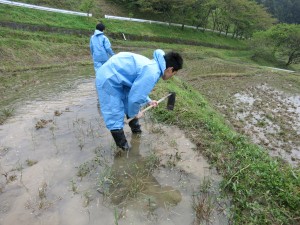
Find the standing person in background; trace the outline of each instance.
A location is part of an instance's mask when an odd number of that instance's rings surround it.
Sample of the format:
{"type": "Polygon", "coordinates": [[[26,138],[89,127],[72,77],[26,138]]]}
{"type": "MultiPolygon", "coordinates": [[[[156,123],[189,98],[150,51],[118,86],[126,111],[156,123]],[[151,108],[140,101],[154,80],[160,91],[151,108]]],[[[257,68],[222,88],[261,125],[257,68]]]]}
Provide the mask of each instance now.
{"type": "Polygon", "coordinates": [[[109,40],[104,34],[105,26],[104,24],[100,22],[96,25],[96,29],[93,35],[91,36],[90,41],[90,49],[94,65],[95,73],[109,58],[109,57],[115,54],[111,48],[111,44],[109,40]]]}
{"type": "Polygon", "coordinates": [[[101,67],[96,71],[96,87],[100,104],[100,108],[106,127],[110,130],[116,144],[116,145],[124,150],[129,150],[129,146],[126,139],[123,129],[124,125],[124,119],[125,115],[129,118],[135,118],[128,123],[133,133],[141,133],[140,125],[138,119],[144,115],[140,110],[140,107],[146,104],[156,107],[158,104],[156,100],[151,100],[148,96],[160,78],[167,80],[177,73],[177,71],[181,69],[183,64],[183,60],[179,53],[173,52],[166,53],[162,50],[158,49],[153,52],[153,59],[149,59],[141,55],[129,52],[120,52],[112,57],[101,67]]]}

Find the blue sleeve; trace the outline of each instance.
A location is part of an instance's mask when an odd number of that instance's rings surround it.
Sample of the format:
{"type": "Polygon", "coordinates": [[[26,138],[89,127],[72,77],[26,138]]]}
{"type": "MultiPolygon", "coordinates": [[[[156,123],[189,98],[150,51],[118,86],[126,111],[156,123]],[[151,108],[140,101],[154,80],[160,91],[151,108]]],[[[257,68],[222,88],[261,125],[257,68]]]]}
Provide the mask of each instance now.
{"type": "Polygon", "coordinates": [[[108,54],[111,56],[115,54],[112,49],[111,46],[111,44],[108,38],[106,37],[104,37],[104,46],[108,54]]]}
{"type": "Polygon", "coordinates": [[[155,76],[152,75],[153,70],[152,72],[149,68],[145,70],[144,70],[140,76],[135,80],[130,90],[128,98],[128,115],[130,118],[136,116],[138,113],[140,109],[141,105],[142,105],[152,100],[148,97],[148,96],[154,87],[157,81],[156,82],[155,76]]]}

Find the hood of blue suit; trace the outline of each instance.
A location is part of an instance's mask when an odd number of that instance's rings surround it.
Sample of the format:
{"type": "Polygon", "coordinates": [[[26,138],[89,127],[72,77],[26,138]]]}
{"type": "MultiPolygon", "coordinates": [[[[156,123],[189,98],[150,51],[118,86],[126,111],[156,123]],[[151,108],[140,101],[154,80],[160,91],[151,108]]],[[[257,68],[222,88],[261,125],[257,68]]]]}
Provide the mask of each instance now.
{"type": "Polygon", "coordinates": [[[166,68],[166,63],[164,58],[165,52],[163,50],[159,49],[158,49],[154,51],[153,56],[154,59],[158,64],[161,71],[161,76],[162,76],[166,68]]]}
{"type": "Polygon", "coordinates": [[[95,30],[94,33],[94,35],[99,35],[104,34],[104,32],[97,30],[95,30]]]}

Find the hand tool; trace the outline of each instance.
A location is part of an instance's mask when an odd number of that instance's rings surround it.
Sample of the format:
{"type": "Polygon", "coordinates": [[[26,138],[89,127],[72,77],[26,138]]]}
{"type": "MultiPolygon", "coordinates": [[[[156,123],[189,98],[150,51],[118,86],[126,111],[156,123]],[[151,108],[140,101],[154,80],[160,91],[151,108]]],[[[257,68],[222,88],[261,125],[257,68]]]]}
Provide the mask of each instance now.
{"type": "MultiPolygon", "coordinates": [[[[172,110],[174,109],[175,101],[176,93],[174,92],[170,92],[169,94],[157,101],[158,104],[163,101],[167,98],[168,98],[167,107],[168,110],[172,110]]],[[[155,106],[151,105],[141,111],[143,113],[154,107],[155,106]]],[[[133,117],[129,119],[125,122],[128,123],[136,117],[133,117]]]]}

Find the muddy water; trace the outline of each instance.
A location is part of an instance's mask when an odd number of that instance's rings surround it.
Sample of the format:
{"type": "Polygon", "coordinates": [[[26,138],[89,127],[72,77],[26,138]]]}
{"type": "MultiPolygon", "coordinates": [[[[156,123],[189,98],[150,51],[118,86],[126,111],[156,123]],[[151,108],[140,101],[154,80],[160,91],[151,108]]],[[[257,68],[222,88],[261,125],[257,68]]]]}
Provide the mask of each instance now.
{"type": "MultiPolygon", "coordinates": [[[[124,130],[133,149],[127,154],[116,155],[117,149],[99,114],[93,79],[82,80],[82,82],[71,91],[57,95],[55,99],[51,98],[38,101],[28,102],[16,111],[16,115],[0,127],[0,225],[36,224],[53,225],[118,224],[137,224],[193,224],[196,215],[192,209],[192,194],[196,193],[202,180],[209,177],[212,183],[212,195],[217,197],[218,193],[217,187],[220,179],[203,158],[195,154],[193,150],[194,146],[178,128],[151,124],[147,117],[142,120],[143,134],[139,136],[133,136],[127,126],[124,130]],[[153,174],[141,177],[143,187],[134,197],[115,201],[113,197],[119,190],[108,188],[107,194],[103,194],[103,185],[108,178],[106,171],[113,169],[119,176],[119,180],[126,179],[125,168],[129,165],[139,166],[143,159],[153,153],[160,158],[160,166],[154,170],[153,174]]],[[[224,212],[220,212],[218,207],[213,208],[210,218],[211,224],[228,224],[224,212]]]]}
{"type": "Polygon", "coordinates": [[[300,162],[300,145],[299,141],[300,127],[300,95],[295,95],[287,94],[266,84],[256,86],[253,90],[248,89],[234,95],[235,101],[233,109],[236,113],[236,120],[243,121],[245,125],[243,129],[249,134],[254,142],[263,146],[270,150],[270,155],[282,158],[283,159],[293,166],[298,166],[300,162]]]}
{"type": "MultiPolygon", "coordinates": [[[[279,160],[283,160],[294,167],[299,167],[300,163],[300,141],[299,137],[300,131],[300,90],[299,73],[290,73],[275,71],[270,71],[241,66],[243,68],[231,68],[226,65],[224,71],[215,71],[213,72],[204,70],[191,76],[193,73],[186,73],[183,78],[187,81],[208,99],[209,103],[222,113],[238,132],[248,137],[255,143],[263,147],[272,156],[279,160]],[[211,74],[211,76],[206,75],[211,74]]],[[[222,68],[219,65],[214,68],[222,68]]],[[[207,66],[212,63],[206,63],[207,66]]]]}

